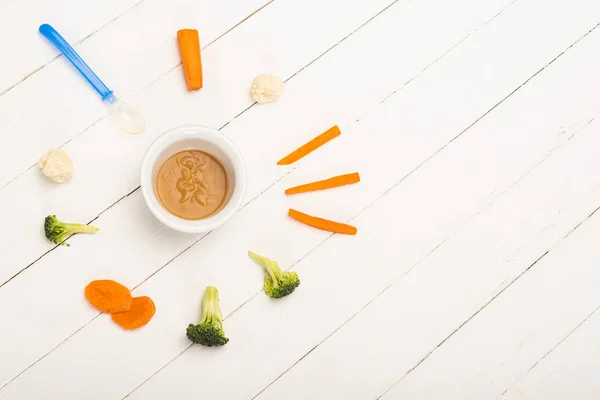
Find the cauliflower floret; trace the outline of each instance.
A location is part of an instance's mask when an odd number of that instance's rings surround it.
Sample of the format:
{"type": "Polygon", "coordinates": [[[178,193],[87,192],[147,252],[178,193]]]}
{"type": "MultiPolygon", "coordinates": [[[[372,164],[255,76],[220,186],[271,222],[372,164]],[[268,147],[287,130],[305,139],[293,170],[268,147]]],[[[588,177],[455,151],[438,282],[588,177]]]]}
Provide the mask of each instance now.
{"type": "Polygon", "coordinates": [[[253,82],[251,88],[251,93],[254,100],[261,104],[271,102],[278,98],[282,94],[284,87],[284,83],[279,77],[268,74],[264,74],[256,77],[253,82]]]}
{"type": "Polygon", "coordinates": [[[73,164],[65,152],[56,149],[52,149],[39,160],[38,164],[41,169],[43,174],[58,183],[63,183],[71,179],[74,173],[74,168],[73,164]]]}

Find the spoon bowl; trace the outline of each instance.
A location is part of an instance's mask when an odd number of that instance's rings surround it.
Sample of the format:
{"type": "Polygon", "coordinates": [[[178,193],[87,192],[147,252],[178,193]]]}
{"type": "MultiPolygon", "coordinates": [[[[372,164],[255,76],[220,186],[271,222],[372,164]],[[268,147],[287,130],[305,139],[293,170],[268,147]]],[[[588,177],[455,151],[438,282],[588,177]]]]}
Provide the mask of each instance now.
{"type": "Polygon", "coordinates": [[[110,101],[105,100],[114,119],[116,124],[124,131],[129,134],[138,135],[144,132],[145,128],[145,119],[138,110],[129,104],[119,99],[113,94],[110,99],[110,101]]]}

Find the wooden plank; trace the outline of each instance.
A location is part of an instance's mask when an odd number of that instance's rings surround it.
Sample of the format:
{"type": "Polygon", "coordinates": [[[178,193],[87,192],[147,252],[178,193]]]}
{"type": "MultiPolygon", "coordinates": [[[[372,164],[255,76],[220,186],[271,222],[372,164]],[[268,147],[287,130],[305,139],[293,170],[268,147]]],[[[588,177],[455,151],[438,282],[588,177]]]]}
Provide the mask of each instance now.
{"type": "MultiPolygon", "coordinates": [[[[533,10],[503,14],[389,100],[335,140],[340,152],[320,152],[242,210],[229,225],[211,234],[134,291],[154,297],[158,307],[172,312],[158,312],[153,323],[160,327],[125,335],[102,318],[95,320],[4,389],[5,395],[34,395],[37,390],[76,397],[83,387],[111,398],[128,393],[134,381],[141,382],[187,347],[183,329],[198,315],[198,303],[204,286],[211,283],[221,289],[223,312],[227,315],[237,310],[224,324],[232,341],[223,349],[192,348],[130,397],[153,398],[189,393],[198,386],[193,377],[205,376],[207,393],[224,398],[245,398],[254,395],[388,284],[400,271],[392,261],[404,257],[402,264],[413,265],[461,224],[484,206],[492,188],[507,187],[548,151],[568,139],[537,129],[529,139],[515,133],[499,138],[486,146],[483,164],[488,168],[496,166],[488,154],[499,145],[502,150],[517,142],[526,148],[510,159],[514,166],[487,183],[488,176],[472,168],[464,169],[470,184],[460,188],[469,200],[467,205],[449,184],[440,186],[441,196],[451,201],[438,209],[433,208],[432,188],[414,183],[397,195],[398,189],[384,197],[385,213],[358,218],[359,236],[349,244],[346,237],[335,236],[304,259],[298,268],[303,284],[291,298],[275,303],[258,292],[263,272],[244,255],[248,248],[277,259],[285,267],[293,264],[327,238],[326,234],[296,225],[285,218],[286,203],[281,201],[283,188],[317,173],[329,174],[348,166],[358,167],[365,177],[359,192],[333,191],[304,204],[304,209],[345,221],[361,211],[448,141],[562,50],[534,45],[551,34],[555,45],[573,42],[592,18],[583,7],[563,7],[538,18],[541,31],[525,35],[533,10]],[[73,354],[95,365],[102,379],[79,377],[77,386],[62,387],[55,381],[31,386],[50,371],[60,371],[61,377],[72,376],[80,368],[73,354]],[[479,41],[517,30],[512,46],[482,47],[479,41]],[[507,72],[503,64],[490,62],[533,48],[541,49],[523,56],[519,67],[507,72]],[[223,371],[240,372],[236,385],[225,384],[223,371]],[[488,64],[505,72],[493,81],[488,79],[490,70],[481,67],[488,64]],[[405,163],[381,175],[381,167],[390,167],[389,159],[405,163]],[[111,348],[88,346],[101,338],[111,343],[111,348]],[[455,91],[466,84],[480,89],[475,93],[455,91]],[[577,19],[579,24],[556,24],[565,17],[577,19]],[[364,280],[365,266],[369,266],[371,279],[364,280]],[[473,103],[460,101],[455,94],[460,93],[473,103]],[[256,230],[267,221],[271,226],[269,230],[256,230]],[[398,220],[406,225],[406,231],[398,230],[398,220]],[[372,262],[373,253],[386,262],[372,262]],[[427,124],[433,117],[440,125],[427,124]],[[465,56],[474,62],[465,65],[465,56]],[[367,153],[378,157],[359,157],[367,153]],[[399,132],[390,140],[390,132],[399,132]],[[338,282],[332,292],[331,282],[338,282]],[[127,371],[126,379],[119,371],[127,371]]],[[[288,83],[305,89],[309,99],[325,92],[322,85],[309,86],[324,71],[338,71],[359,48],[352,38],[338,47],[335,60],[324,58],[288,83]]],[[[568,115],[562,114],[547,122],[551,126],[576,119],[590,110],[574,106],[568,115]]],[[[74,304],[70,319],[94,315],[82,305],[74,304]]],[[[405,28],[396,15],[387,19],[384,13],[377,22],[405,28]]],[[[243,117],[231,124],[244,133],[243,117]]],[[[380,33],[374,25],[359,34],[380,33]]],[[[416,15],[407,14],[407,21],[422,22],[416,15]]],[[[136,271],[126,270],[130,277],[124,281],[133,281],[136,271]]],[[[456,161],[443,158],[443,166],[456,161]]],[[[60,311],[47,318],[60,319],[60,311]]],[[[432,6],[423,3],[423,13],[432,6]]],[[[98,268],[84,271],[92,275],[98,268]]],[[[100,218],[107,218],[117,207],[100,218]]]]}
{"type": "Polygon", "coordinates": [[[0,46],[4,54],[0,77],[0,95],[37,72],[53,60],[57,53],[41,40],[37,28],[44,23],[50,23],[70,38],[73,43],[81,42],[115,20],[119,16],[145,0],[108,0],[100,2],[85,2],[74,0],[58,0],[50,2],[43,0],[5,0],[0,3],[0,21],[1,31],[0,46]]]}
{"type": "MultiPolygon", "coordinates": [[[[176,42],[176,31],[182,27],[193,26],[199,30],[203,46],[210,43],[269,2],[269,0],[234,0],[226,2],[211,0],[170,0],[145,0],[77,46],[76,49],[103,81],[120,96],[129,101],[134,94],[138,93],[150,84],[179,65],[180,59],[176,42]]],[[[9,91],[0,96],[0,131],[11,133],[4,135],[0,153],[4,165],[0,172],[0,187],[14,179],[36,163],[39,158],[49,149],[61,146],[106,115],[107,110],[96,93],[64,58],[60,57],[9,91]]],[[[37,31],[38,26],[24,25],[38,43],[25,53],[43,47],[45,53],[58,53],[37,31]]],[[[53,25],[70,41],[75,41],[76,33],[72,33],[67,23],[59,20],[53,25]]],[[[104,127],[104,136],[111,134],[124,134],[110,124],[104,127]]],[[[185,90],[181,78],[173,83],[180,90],[185,90]]],[[[62,10],[65,16],[72,18],[79,14],[62,10]]],[[[148,129],[152,129],[152,119],[148,118],[148,129]]],[[[78,8],[86,6],[84,2],[78,2],[78,8]]],[[[55,3],[46,2],[46,9],[55,3]]]]}
{"type": "MultiPolygon", "coordinates": [[[[582,400],[597,400],[600,396],[600,384],[597,378],[600,368],[599,358],[600,354],[600,313],[596,311],[562,342],[531,368],[519,382],[509,389],[500,399],[505,400],[537,399],[544,400],[556,400],[575,397],[582,400]]],[[[597,246],[593,239],[598,233],[597,217],[585,224],[595,225],[585,230],[592,235],[582,239],[580,248],[588,256],[596,253],[597,246]]],[[[584,263],[592,260],[597,262],[597,257],[585,259],[584,263]]],[[[570,286],[568,292],[573,291],[570,286]]],[[[589,289],[585,288],[587,294],[589,289]]],[[[569,266],[573,263],[569,261],[569,266]]]]}
{"type": "MultiPolygon", "coordinates": [[[[133,137],[115,131],[111,120],[102,120],[63,147],[75,164],[76,172],[73,181],[59,187],[42,176],[36,167],[0,190],[0,205],[14,209],[9,218],[16,230],[0,234],[0,258],[7,267],[0,270],[0,285],[53,248],[42,235],[31,235],[39,230],[44,217],[49,214],[56,214],[64,220],[87,222],[139,186],[139,165],[149,143],[166,130],[184,123],[196,123],[216,127],[222,126],[252,104],[249,87],[254,77],[261,73],[270,72],[290,77],[367,20],[366,15],[375,15],[394,0],[358,1],[351,7],[340,0],[324,3],[317,0],[302,3],[288,0],[274,3],[204,51],[203,56],[206,84],[201,92],[191,93],[186,91],[181,69],[176,68],[135,98],[148,118],[148,130],[142,137],[133,137]],[[308,22],[314,27],[300,35],[308,22]],[[338,15],[340,7],[348,8],[342,17],[338,15]],[[332,19],[337,20],[334,28],[328,23],[332,19]],[[22,237],[32,237],[28,243],[23,242],[22,237]]],[[[273,157],[283,155],[285,146],[297,142],[340,120],[338,116],[344,109],[341,103],[329,115],[321,113],[319,117],[311,114],[321,110],[306,104],[315,100],[289,95],[278,105],[268,105],[258,110],[265,131],[256,134],[261,128],[243,133],[253,139],[244,150],[248,158],[261,149],[260,139],[272,143],[273,157]],[[273,116],[285,101],[297,101],[293,107],[303,106],[293,117],[296,121],[285,120],[292,114],[280,113],[276,120],[273,116]],[[280,131],[268,130],[277,125],[280,131]]],[[[449,45],[450,38],[432,46],[407,67],[406,79],[421,69],[449,45]]],[[[249,195],[254,196],[276,180],[282,171],[268,159],[262,159],[261,167],[268,165],[269,174],[251,182],[260,185],[249,188],[249,195]]],[[[364,104],[375,104],[394,87],[395,82],[384,83],[383,78],[375,81],[379,87],[348,111],[354,111],[364,104]]],[[[368,81],[356,87],[355,99],[368,91],[368,81]]],[[[151,21],[157,24],[162,15],[155,9],[151,21]]],[[[336,84],[348,85],[348,81],[334,80],[336,84]]],[[[108,37],[106,43],[113,43],[108,37]]]]}

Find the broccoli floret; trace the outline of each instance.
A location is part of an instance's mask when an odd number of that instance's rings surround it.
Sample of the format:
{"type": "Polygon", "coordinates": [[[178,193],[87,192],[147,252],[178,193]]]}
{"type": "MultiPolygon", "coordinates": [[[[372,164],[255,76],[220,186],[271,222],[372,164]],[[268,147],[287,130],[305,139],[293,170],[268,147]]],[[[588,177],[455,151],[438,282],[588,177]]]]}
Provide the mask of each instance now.
{"type": "Polygon", "coordinates": [[[57,219],[56,215],[50,215],[45,218],[44,230],[45,228],[45,236],[52,242],[56,244],[69,246],[69,244],[64,242],[65,239],[72,235],[80,233],[85,233],[92,234],[97,232],[98,228],[89,225],[81,224],[64,223],[57,219]]]}
{"type": "Polygon", "coordinates": [[[202,314],[200,322],[196,325],[192,324],[188,325],[186,332],[188,339],[194,343],[211,347],[225,345],[229,340],[225,335],[222,326],[222,314],[219,305],[218,291],[216,287],[208,286],[205,291],[202,301],[202,314]]]}
{"type": "Polygon", "coordinates": [[[264,279],[264,290],[267,295],[272,298],[281,298],[290,294],[300,285],[300,281],[296,272],[282,271],[276,262],[265,257],[260,256],[250,251],[248,251],[249,256],[264,267],[268,274],[264,279]]]}

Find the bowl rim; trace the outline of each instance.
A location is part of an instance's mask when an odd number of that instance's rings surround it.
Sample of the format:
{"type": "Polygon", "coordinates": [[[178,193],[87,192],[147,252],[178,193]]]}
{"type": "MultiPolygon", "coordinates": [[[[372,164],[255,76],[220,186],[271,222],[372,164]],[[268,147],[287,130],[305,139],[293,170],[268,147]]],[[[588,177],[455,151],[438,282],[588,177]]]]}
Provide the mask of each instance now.
{"type": "Polygon", "coordinates": [[[146,204],[152,213],[161,223],[174,230],[186,233],[204,233],[220,227],[231,219],[241,207],[246,191],[247,181],[245,161],[241,152],[231,139],[219,131],[202,125],[188,124],[172,128],[164,132],[151,142],[144,155],[140,169],[141,189],[146,204]],[[189,220],[178,217],[168,211],[163,207],[155,193],[152,173],[157,159],[164,149],[172,144],[188,138],[206,140],[219,147],[230,159],[235,175],[235,182],[234,189],[227,204],[214,214],[206,218],[197,220],[189,220]]]}

